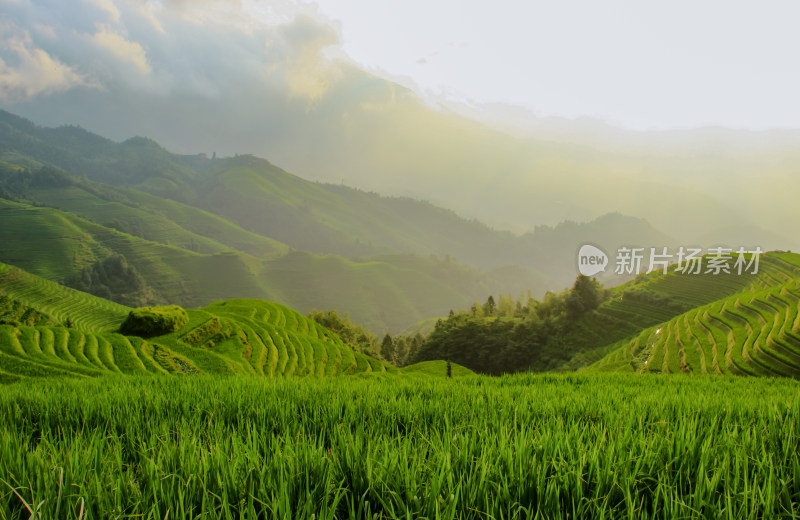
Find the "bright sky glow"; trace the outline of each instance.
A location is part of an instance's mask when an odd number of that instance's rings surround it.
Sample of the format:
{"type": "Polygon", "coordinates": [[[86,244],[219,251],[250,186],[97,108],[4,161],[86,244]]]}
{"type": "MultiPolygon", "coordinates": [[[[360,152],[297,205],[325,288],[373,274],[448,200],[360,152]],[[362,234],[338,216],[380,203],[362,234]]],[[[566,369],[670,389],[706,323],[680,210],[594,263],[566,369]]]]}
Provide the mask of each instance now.
{"type": "Polygon", "coordinates": [[[795,65],[800,47],[800,3],[790,0],[779,1],[679,0],[675,1],[603,0],[533,1],[505,0],[490,2],[443,0],[318,0],[319,12],[340,23],[343,51],[352,59],[370,70],[407,84],[429,96],[523,105],[541,116],[597,117],[617,125],[635,129],[676,128],[713,125],[757,129],[780,127],[800,128],[800,69],[795,65]]]}

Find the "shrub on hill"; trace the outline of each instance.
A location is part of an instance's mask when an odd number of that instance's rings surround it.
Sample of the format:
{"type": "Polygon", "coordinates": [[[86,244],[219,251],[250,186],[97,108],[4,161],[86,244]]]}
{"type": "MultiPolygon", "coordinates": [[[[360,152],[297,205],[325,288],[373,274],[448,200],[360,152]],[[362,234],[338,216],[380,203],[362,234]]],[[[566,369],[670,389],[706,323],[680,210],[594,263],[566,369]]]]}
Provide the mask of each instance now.
{"type": "Polygon", "coordinates": [[[120,327],[120,333],[127,335],[133,335],[143,337],[148,337],[171,333],[179,330],[188,323],[189,319],[185,310],[178,306],[173,305],[169,306],[147,307],[132,310],[126,319],[120,327]]]}
{"type": "Polygon", "coordinates": [[[349,345],[359,352],[378,358],[382,358],[380,351],[380,345],[377,336],[352,321],[347,314],[340,316],[336,310],[326,311],[319,311],[315,309],[309,313],[307,317],[320,324],[327,329],[340,336],[343,342],[349,345]]]}

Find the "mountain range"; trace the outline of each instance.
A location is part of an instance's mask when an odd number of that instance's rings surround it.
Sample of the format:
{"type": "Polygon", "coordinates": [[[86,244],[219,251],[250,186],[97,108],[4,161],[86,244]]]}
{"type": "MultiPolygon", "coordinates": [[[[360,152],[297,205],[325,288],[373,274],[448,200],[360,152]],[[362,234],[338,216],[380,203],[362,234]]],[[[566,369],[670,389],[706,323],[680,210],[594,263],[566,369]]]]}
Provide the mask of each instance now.
{"type": "Polygon", "coordinates": [[[7,112],[0,112],[0,209],[3,213],[1,260],[54,280],[114,299],[129,298],[125,303],[172,303],[194,307],[233,297],[266,298],[305,312],[315,309],[337,309],[377,332],[397,332],[417,322],[484,299],[489,294],[540,294],[570,284],[576,273],[576,253],[581,244],[591,241],[611,251],[623,244],[675,244],[673,240],[640,219],[612,213],[586,223],[565,222],[521,235],[495,229],[424,201],[380,195],[340,185],[307,181],[250,154],[227,157],[172,154],[151,139],[137,136],[119,143],[74,126],[46,128],[7,112]],[[142,288],[137,294],[117,294],[98,280],[104,262],[116,254],[141,278],[142,288]]]}

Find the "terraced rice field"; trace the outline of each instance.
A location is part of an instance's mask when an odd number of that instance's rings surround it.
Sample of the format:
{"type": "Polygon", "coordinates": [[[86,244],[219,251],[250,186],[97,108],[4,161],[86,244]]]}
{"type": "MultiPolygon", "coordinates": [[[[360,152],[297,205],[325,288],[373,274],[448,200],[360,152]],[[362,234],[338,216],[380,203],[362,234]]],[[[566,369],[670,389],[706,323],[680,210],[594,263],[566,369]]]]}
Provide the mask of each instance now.
{"type": "Polygon", "coordinates": [[[668,321],[646,329],[632,340],[621,342],[617,350],[591,367],[592,370],[633,370],[639,372],[650,372],[735,375],[800,377],[800,281],[796,279],[771,288],[743,292],[691,310],[668,321]]]}
{"type": "Polygon", "coordinates": [[[800,255],[795,254],[771,252],[760,257],[758,274],[752,275],[724,274],[701,274],[697,275],[679,274],[672,271],[665,275],[658,273],[652,273],[642,277],[638,283],[622,286],[612,298],[598,309],[598,322],[611,321],[623,327],[627,324],[632,330],[638,330],[664,322],[683,312],[675,309],[689,310],[733,295],[743,291],[752,291],[777,287],[800,278],[800,255]],[[644,288],[646,293],[667,297],[670,305],[665,305],[663,300],[631,297],[623,293],[636,288],[644,288]]]}
{"type": "Polygon", "coordinates": [[[6,264],[0,263],[0,295],[35,309],[64,324],[69,319],[72,327],[93,332],[116,330],[131,309],[122,305],[75,290],[47,280],[6,264]]]}
{"type": "Polygon", "coordinates": [[[31,377],[63,376],[80,377],[95,377],[112,373],[122,373],[132,375],[161,374],[177,373],[191,370],[195,367],[191,361],[162,346],[137,338],[108,333],[94,333],[61,327],[36,327],[0,325],[0,379],[9,381],[31,377]]]}
{"type": "MultiPolygon", "coordinates": [[[[741,320],[736,309],[727,308],[724,316],[717,316],[708,324],[696,310],[741,293],[752,293],[782,287],[786,284],[800,279],[800,255],[791,253],[771,252],[761,255],[757,274],[679,274],[672,269],[666,274],[656,272],[640,276],[634,281],[612,290],[610,299],[601,305],[596,312],[586,317],[582,329],[586,340],[578,362],[569,364],[566,368],[577,369],[585,366],[585,359],[595,362],[591,370],[631,370],[633,357],[637,358],[637,371],[648,361],[646,370],[664,370],[671,372],[729,373],[724,355],[728,350],[721,347],[711,348],[719,342],[726,344],[729,340],[726,325],[733,325],[734,341],[744,341],[744,330],[740,330],[741,320]],[[646,337],[669,322],[678,318],[686,324],[664,329],[663,335],[656,338],[663,343],[669,337],[670,347],[664,352],[655,352],[655,366],[642,353],[643,343],[653,344],[646,337]],[[616,352],[625,345],[627,352],[616,352]],[[715,351],[723,354],[716,359],[715,351]]],[[[745,348],[749,354],[753,347],[749,342],[745,348]]],[[[759,336],[752,336],[751,343],[759,336]]]]}
{"type": "Polygon", "coordinates": [[[215,303],[202,309],[189,312],[191,322],[178,332],[154,339],[189,357],[199,350],[205,353],[203,364],[198,364],[201,371],[240,373],[270,377],[279,376],[319,377],[366,372],[396,372],[394,367],[354,351],[336,336],[317,323],[282,305],[260,300],[240,299],[215,303]],[[213,359],[214,354],[225,359],[213,359]]]}
{"type": "Polygon", "coordinates": [[[0,263],[0,316],[6,324],[0,324],[0,379],[7,381],[28,377],[57,376],[92,377],[108,373],[139,374],[240,374],[269,377],[285,376],[318,377],[375,372],[397,372],[394,367],[354,351],[339,338],[315,322],[284,306],[259,300],[231,300],[216,303],[202,309],[188,310],[190,321],[176,333],[146,339],[122,335],[116,332],[131,309],[45,280],[13,267],[0,263]]]}

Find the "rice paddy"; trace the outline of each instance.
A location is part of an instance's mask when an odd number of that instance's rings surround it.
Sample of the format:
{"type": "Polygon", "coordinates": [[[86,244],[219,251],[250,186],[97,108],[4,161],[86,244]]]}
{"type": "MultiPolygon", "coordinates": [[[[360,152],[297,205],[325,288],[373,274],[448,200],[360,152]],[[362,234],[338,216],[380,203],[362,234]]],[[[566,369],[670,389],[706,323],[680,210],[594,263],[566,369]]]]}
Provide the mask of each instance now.
{"type": "Polygon", "coordinates": [[[758,375],[800,377],[800,284],[795,280],[766,289],[743,292],[691,310],[668,321],[644,330],[634,338],[621,341],[617,350],[592,366],[590,370],[628,370],[653,372],[756,376],[758,375]]]}
{"type": "MultiPolygon", "coordinates": [[[[554,374],[483,377],[454,365],[452,378],[445,377],[446,362],[435,361],[399,369],[354,351],[337,336],[288,307],[260,300],[237,299],[189,310],[170,333],[144,338],[116,332],[131,310],[0,264],[3,323],[0,327],[0,519],[94,518],[280,518],[351,519],[406,518],[522,519],[679,518],[749,519],[800,518],[800,285],[791,268],[778,262],[761,277],[719,289],[721,296],[681,313],[666,308],[667,319],[619,342],[615,350],[590,370],[640,372],[636,374],[554,374]]],[[[660,319],[655,304],[637,314],[630,300],[606,307],[633,322],[660,319]]],[[[668,275],[646,283],[680,285],[668,275]]]]}
{"type": "Polygon", "coordinates": [[[0,386],[0,515],[6,519],[51,518],[313,518],[317,519],[434,518],[798,518],[800,509],[800,384],[792,379],[616,375],[610,374],[440,378],[406,378],[390,375],[368,378],[296,379],[114,376],[82,380],[51,379],[0,386]]]}

